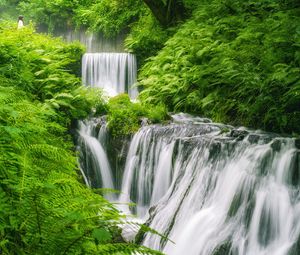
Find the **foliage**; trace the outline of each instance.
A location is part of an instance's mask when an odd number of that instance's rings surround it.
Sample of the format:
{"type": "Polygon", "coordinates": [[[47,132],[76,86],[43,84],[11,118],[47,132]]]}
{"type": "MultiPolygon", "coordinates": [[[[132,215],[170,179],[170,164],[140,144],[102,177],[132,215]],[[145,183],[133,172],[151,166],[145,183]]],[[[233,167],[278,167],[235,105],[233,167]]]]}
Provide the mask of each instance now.
{"type": "Polygon", "coordinates": [[[85,27],[92,31],[102,32],[107,36],[111,36],[115,35],[126,28],[129,24],[137,19],[141,13],[145,10],[145,6],[142,4],[142,0],[94,0],[96,1],[88,0],[81,0],[77,1],[71,0],[55,0],[46,2],[42,0],[33,0],[31,1],[20,1],[18,7],[22,12],[26,14],[27,19],[32,19],[40,25],[44,25],[48,28],[49,32],[59,28],[85,27]]]}
{"type": "Polygon", "coordinates": [[[131,28],[125,43],[128,51],[137,54],[140,65],[146,63],[140,77],[140,86],[145,89],[141,96],[143,103],[164,104],[171,111],[184,111],[205,115],[215,120],[278,132],[299,133],[299,64],[299,0],[267,0],[259,1],[255,0],[239,1],[228,0],[224,1],[218,0],[210,1],[183,0],[186,10],[195,10],[192,18],[183,25],[164,31],[157,23],[142,1],[124,0],[100,0],[57,0],[49,2],[34,0],[32,1],[19,1],[19,7],[40,23],[44,23],[51,27],[60,24],[84,26],[93,30],[100,30],[108,35],[112,35],[124,29],[131,28]],[[155,57],[148,59],[163,47],[165,48],[155,57]],[[176,36],[171,35],[177,30],[176,36]]]}
{"type": "Polygon", "coordinates": [[[130,32],[126,38],[125,42],[125,46],[127,51],[136,54],[140,67],[148,57],[156,55],[159,50],[163,48],[164,44],[172,33],[170,29],[168,30],[162,29],[159,24],[149,12],[147,15],[143,15],[139,20],[132,24],[130,32]]]}
{"type": "MultiPolygon", "coordinates": [[[[81,27],[83,26],[93,31],[100,31],[109,37],[127,28],[132,23],[136,21],[141,17],[145,15],[149,15],[149,10],[145,5],[143,0],[62,0],[54,0],[50,1],[36,0],[26,1],[28,0],[17,0],[12,3],[9,3],[5,0],[0,0],[0,4],[7,6],[11,6],[16,5],[20,11],[26,14],[27,20],[32,19],[40,25],[42,24],[48,27],[49,31],[53,31],[55,28],[70,27],[81,27]]],[[[196,4],[197,0],[185,0],[184,4],[187,9],[193,8],[196,4]]]]}
{"type": "Polygon", "coordinates": [[[16,9],[16,5],[18,4],[19,0],[0,0],[0,19],[3,18],[6,20],[14,20],[16,23],[19,14],[16,9]]]}
{"type": "Polygon", "coordinates": [[[72,19],[74,16],[74,10],[79,7],[80,3],[90,2],[92,1],[88,1],[60,0],[54,0],[50,1],[36,0],[27,1],[21,0],[18,5],[18,9],[23,13],[26,14],[25,21],[32,19],[36,23],[40,25],[45,25],[51,33],[55,28],[61,28],[72,24],[72,19]]]}
{"type": "Polygon", "coordinates": [[[132,134],[140,128],[143,118],[148,118],[149,121],[153,123],[161,122],[167,118],[167,113],[165,107],[160,105],[156,106],[147,105],[143,105],[137,102],[131,102],[129,96],[126,94],[122,94],[110,99],[108,103],[108,127],[111,133],[115,137],[124,136],[132,134]]]}
{"type": "Polygon", "coordinates": [[[184,111],[204,115],[218,121],[228,122],[277,132],[300,133],[299,123],[300,119],[299,50],[300,44],[300,32],[298,24],[300,24],[300,10],[298,1],[271,1],[267,0],[261,1],[224,1],[216,0],[209,3],[202,1],[192,19],[181,27],[174,37],[167,41],[165,48],[143,67],[140,78],[140,85],[145,88],[141,95],[141,101],[155,104],[162,103],[171,111],[184,111]]]}
{"type": "Polygon", "coordinates": [[[103,111],[104,104],[101,100],[97,99],[99,95],[80,86],[79,81],[74,74],[73,64],[78,58],[77,54],[81,54],[82,48],[77,45],[65,45],[61,41],[34,33],[33,28],[25,28],[21,30],[16,30],[15,24],[0,23],[0,40],[0,176],[1,180],[0,191],[0,248],[1,254],[13,255],[34,254],[160,254],[144,247],[124,243],[120,238],[119,225],[123,220],[118,211],[102,197],[86,187],[77,173],[79,171],[71,137],[68,133],[68,126],[72,119],[80,117],[86,117],[91,111],[92,106],[103,111]]]}
{"type": "MultiPolygon", "coordinates": [[[[62,29],[84,28],[90,31],[103,33],[106,37],[112,37],[120,33],[129,33],[126,40],[126,50],[136,54],[139,61],[139,65],[142,65],[147,58],[154,55],[163,47],[169,36],[173,34],[176,28],[163,29],[154,17],[149,8],[145,5],[143,0],[82,0],[78,1],[70,0],[55,0],[46,2],[41,0],[35,0],[29,1],[21,0],[14,3],[21,12],[25,14],[25,24],[29,20],[34,20],[40,27],[48,29],[51,32],[62,29]]],[[[188,11],[195,7],[197,0],[185,0],[184,5],[188,11]]],[[[3,3],[6,7],[9,4],[5,2],[3,3]]]]}
{"type": "Polygon", "coordinates": [[[145,7],[143,5],[141,0],[104,0],[98,1],[91,5],[82,6],[76,10],[76,23],[78,27],[84,25],[93,31],[99,31],[103,32],[107,36],[112,36],[117,34],[121,31],[127,28],[129,24],[136,20],[139,16],[139,15],[145,11],[145,7]]]}
{"type": "Polygon", "coordinates": [[[34,29],[29,26],[21,30],[17,31],[13,24],[7,23],[2,23],[3,29],[0,29],[0,54],[1,58],[0,65],[0,73],[3,81],[2,86],[15,86],[27,93],[34,100],[42,101],[48,108],[56,111],[60,119],[64,121],[70,119],[82,118],[88,115],[91,111],[92,106],[97,106],[99,109],[104,107],[104,103],[96,90],[89,90],[81,88],[81,82],[79,78],[74,75],[80,70],[79,62],[84,50],[79,44],[63,44],[61,40],[57,39],[50,39],[50,37],[34,33],[34,29]]]}
{"type": "MultiPolygon", "coordinates": [[[[139,66],[142,66],[147,61],[149,57],[154,56],[162,49],[169,38],[172,37],[177,30],[181,26],[178,23],[177,26],[172,26],[167,28],[163,28],[155,18],[148,8],[141,14],[139,19],[134,22],[130,24],[130,30],[125,40],[125,49],[129,52],[134,53],[137,57],[139,66]]],[[[193,9],[200,3],[196,0],[185,0],[184,5],[188,13],[191,13],[193,9]]]]}

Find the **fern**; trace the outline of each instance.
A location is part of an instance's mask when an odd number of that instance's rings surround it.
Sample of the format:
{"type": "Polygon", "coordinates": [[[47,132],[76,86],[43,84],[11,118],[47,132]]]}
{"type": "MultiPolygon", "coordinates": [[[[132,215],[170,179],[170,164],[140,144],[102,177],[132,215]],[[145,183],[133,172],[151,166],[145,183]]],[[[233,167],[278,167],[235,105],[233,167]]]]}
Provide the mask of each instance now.
{"type": "Polygon", "coordinates": [[[203,114],[217,121],[229,122],[233,124],[247,126],[285,133],[300,133],[299,127],[296,123],[300,121],[298,88],[299,74],[299,32],[296,24],[299,24],[299,6],[293,1],[289,2],[277,1],[224,1],[216,0],[211,2],[201,1],[192,18],[180,27],[176,34],[168,40],[158,55],[149,59],[140,72],[139,83],[144,90],[140,95],[140,99],[145,102],[155,104],[160,103],[165,104],[170,111],[187,111],[197,114],[203,114]]]}
{"type": "Polygon", "coordinates": [[[81,52],[54,39],[34,33],[31,28],[16,32],[12,27],[1,26],[0,33],[0,133],[1,137],[0,146],[0,176],[1,180],[0,193],[0,249],[3,254],[15,255],[36,254],[102,254],[106,253],[111,254],[132,254],[136,252],[151,254],[158,254],[158,252],[131,244],[124,243],[121,238],[119,224],[124,220],[113,205],[84,185],[81,178],[77,175],[79,171],[71,137],[68,133],[69,124],[77,117],[85,117],[91,112],[93,107],[100,111],[104,109],[104,100],[100,98],[101,92],[80,87],[78,83],[78,78],[67,69],[72,60],[72,52],[81,52]],[[18,46],[21,41],[22,47],[18,46]]]}

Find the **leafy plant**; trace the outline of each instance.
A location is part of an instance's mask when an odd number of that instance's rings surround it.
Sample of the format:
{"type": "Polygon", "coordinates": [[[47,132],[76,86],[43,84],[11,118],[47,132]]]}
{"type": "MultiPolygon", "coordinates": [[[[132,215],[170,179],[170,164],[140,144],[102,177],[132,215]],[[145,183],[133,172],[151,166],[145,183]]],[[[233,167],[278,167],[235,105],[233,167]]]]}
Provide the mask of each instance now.
{"type": "Polygon", "coordinates": [[[77,45],[67,45],[56,39],[34,33],[33,29],[29,27],[17,31],[14,24],[1,22],[0,35],[0,173],[1,182],[0,189],[0,253],[9,255],[38,254],[161,254],[144,247],[125,243],[121,238],[119,225],[125,220],[113,205],[84,185],[78,168],[77,157],[69,130],[69,126],[73,119],[85,117],[94,110],[105,111],[104,101],[99,96],[99,91],[83,88],[71,67],[78,58],[77,54],[82,52],[82,48],[77,45]]]}
{"type": "Polygon", "coordinates": [[[181,27],[175,35],[166,42],[166,46],[161,50],[157,56],[151,58],[142,68],[139,79],[139,83],[144,89],[139,98],[144,102],[155,104],[162,103],[171,111],[185,111],[210,117],[217,121],[227,122],[237,125],[243,125],[283,133],[300,133],[299,127],[296,123],[300,121],[299,80],[299,29],[296,24],[300,23],[299,16],[300,6],[294,1],[224,1],[216,0],[211,2],[201,1],[192,18],[181,27]]]}
{"type": "Polygon", "coordinates": [[[155,123],[160,122],[168,118],[167,112],[165,107],[161,105],[157,106],[149,105],[144,105],[137,102],[131,102],[129,96],[126,94],[122,94],[110,99],[108,103],[108,127],[112,135],[115,137],[130,135],[137,131],[141,126],[143,118],[147,118],[150,122],[155,123]]]}
{"type": "Polygon", "coordinates": [[[145,11],[145,14],[141,16],[141,18],[132,24],[131,23],[131,28],[129,33],[125,40],[125,46],[126,50],[135,54],[136,54],[140,67],[144,63],[146,59],[156,54],[159,50],[163,48],[164,44],[169,37],[171,33],[170,29],[168,30],[162,29],[158,23],[150,13],[145,11]]]}

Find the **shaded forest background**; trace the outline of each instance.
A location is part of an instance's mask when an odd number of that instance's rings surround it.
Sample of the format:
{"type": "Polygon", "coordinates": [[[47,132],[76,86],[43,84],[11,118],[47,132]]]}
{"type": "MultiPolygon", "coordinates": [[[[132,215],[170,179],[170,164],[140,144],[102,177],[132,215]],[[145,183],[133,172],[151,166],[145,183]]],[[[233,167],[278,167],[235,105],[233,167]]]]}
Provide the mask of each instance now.
{"type": "Polygon", "coordinates": [[[40,0],[14,2],[18,5],[18,11],[26,14],[27,20],[31,19],[35,22],[51,31],[60,28],[74,29],[82,27],[90,31],[100,32],[109,37],[124,31],[128,34],[124,44],[128,52],[136,53],[139,61],[139,84],[143,90],[140,98],[142,102],[165,105],[168,111],[183,111],[212,118],[216,121],[290,134],[300,132],[300,91],[299,77],[300,47],[300,13],[299,0],[268,0],[258,1],[254,0],[240,1],[227,0],[201,1],[189,0],[181,1],[169,0],[163,1],[121,0],[57,0],[46,3],[40,0]]]}

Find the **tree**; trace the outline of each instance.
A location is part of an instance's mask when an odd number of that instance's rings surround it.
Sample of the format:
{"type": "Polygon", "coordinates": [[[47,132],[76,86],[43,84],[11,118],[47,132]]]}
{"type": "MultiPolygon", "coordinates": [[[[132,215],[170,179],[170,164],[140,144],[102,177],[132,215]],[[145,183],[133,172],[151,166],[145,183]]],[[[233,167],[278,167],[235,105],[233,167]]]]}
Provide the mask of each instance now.
{"type": "Polygon", "coordinates": [[[165,0],[167,1],[159,0],[143,0],[145,4],[149,7],[155,17],[159,22],[162,26],[167,27],[173,25],[179,21],[183,20],[185,15],[186,10],[182,1],[183,0],[165,0]]]}

